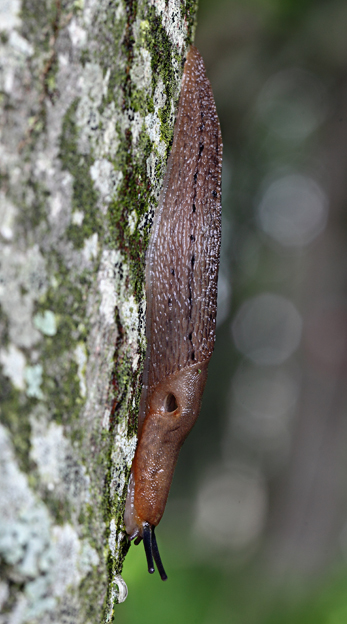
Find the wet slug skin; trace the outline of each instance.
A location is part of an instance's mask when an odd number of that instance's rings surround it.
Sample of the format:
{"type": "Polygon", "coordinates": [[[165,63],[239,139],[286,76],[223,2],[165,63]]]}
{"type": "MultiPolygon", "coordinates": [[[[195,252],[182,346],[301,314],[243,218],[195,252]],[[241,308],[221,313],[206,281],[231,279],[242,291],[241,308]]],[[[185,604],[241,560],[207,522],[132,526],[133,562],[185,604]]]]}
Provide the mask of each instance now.
{"type": "Polygon", "coordinates": [[[137,543],[143,538],[149,572],[154,572],[153,557],[163,581],[167,578],[158,551],[154,530],[163,514],[180,448],[198,416],[207,376],[207,367],[214,348],[216,320],[217,288],[221,232],[221,188],[222,142],[219,122],[210,84],[206,76],[203,61],[197,49],[191,46],[186,59],[173,142],[163,186],[146,256],[146,283],[147,311],[146,326],[147,348],[140,405],[137,448],[133,462],[124,517],[127,535],[137,543]]]}

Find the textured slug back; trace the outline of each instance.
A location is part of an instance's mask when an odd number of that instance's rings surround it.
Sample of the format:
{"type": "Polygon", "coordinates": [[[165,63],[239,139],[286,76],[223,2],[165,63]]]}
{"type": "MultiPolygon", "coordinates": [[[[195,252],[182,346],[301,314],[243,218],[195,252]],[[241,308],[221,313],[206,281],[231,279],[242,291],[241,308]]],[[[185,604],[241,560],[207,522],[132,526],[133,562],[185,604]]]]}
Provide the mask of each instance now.
{"type": "Polygon", "coordinates": [[[186,60],[173,144],[168,163],[168,167],[147,253],[146,275],[147,297],[147,336],[148,344],[144,382],[147,387],[152,387],[174,372],[209,359],[214,349],[216,317],[217,283],[220,249],[221,225],[221,180],[222,146],[220,127],[210,83],[206,77],[203,61],[196,47],[191,47],[186,60]]]}

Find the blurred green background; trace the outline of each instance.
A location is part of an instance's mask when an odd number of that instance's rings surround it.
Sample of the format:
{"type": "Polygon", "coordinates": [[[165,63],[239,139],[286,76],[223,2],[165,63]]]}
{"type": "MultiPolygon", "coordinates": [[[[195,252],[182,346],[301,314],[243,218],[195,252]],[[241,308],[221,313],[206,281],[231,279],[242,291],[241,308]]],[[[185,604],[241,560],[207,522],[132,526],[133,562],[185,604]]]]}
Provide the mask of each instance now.
{"type": "Polygon", "coordinates": [[[204,58],[220,117],[224,146],[223,183],[223,234],[217,340],[199,421],[182,449],[166,511],[156,534],[168,578],[165,583],[147,573],[143,546],[131,546],[122,574],[129,588],[128,600],[116,608],[116,624],[152,623],[251,624],[293,623],[340,624],[347,623],[347,317],[346,294],[347,258],[347,2],[330,0],[200,0],[196,44],[204,58]]]}

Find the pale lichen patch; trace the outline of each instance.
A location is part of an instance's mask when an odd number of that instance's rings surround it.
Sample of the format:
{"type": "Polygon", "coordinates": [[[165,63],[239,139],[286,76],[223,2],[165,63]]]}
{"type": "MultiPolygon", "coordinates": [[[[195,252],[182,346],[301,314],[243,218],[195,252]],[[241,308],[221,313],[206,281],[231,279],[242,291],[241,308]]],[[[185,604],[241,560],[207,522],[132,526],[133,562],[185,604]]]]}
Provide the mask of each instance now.
{"type": "Polygon", "coordinates": [[[61,195],[60,194],[50,198],[49,205],[50,203],[50,209],[49,218],[52,223],[58,219],[60,214],[63,207],[63,204],[61,195]]]}
{"type": "Polygon", "coordinates": [[[100,141],[100,145],[97,153],[101,156],[106,155],[112,159],[116,157],[120,142],[119,134],[117,128],[117,124],[122,122],[122,117],[115,111],[115,103],[111,101],[110,105],[105,108],[103,115],[103,122],[102,120],[103,128],[102,141],[100,141]]]}
{"type": "Polygon", "coordinates": [[[103,75],[102,67],[96,63],[86,63],[79,80],[79,87],[81,95],[76,112],[76,120],[80,130],[78,138],[79,153],[86,154],[90,153],[90,145],[95,149],[99,134],[98,129],[101,121],[99,108],[102,102],[103,97],[107,92],[109,74],[103,75]]]}
{"type": "Polygon", "coordinates": [[[13,203],[7,198],[3,192],[0,192],[0,234],[5,240],[9,241],[13,238],[14,230],[13,230],[17,213],[17,209],[13,203]]]}
{"type": "Polygon", "coordinates": [[[82,48],[86,44],[87,38],[87,31],[82,27],[77,22],[76,18],[72,18],[68,26],[68,31],[73,45],[78,48],[82,48]]]}
{"type": "Polygon", "coordinates": [[[33,55],[34,51],[33,47],[28,40],[21,36],[16,30],[12,30],[9,39],[9,43],[12,48],[18,53],[22,54],[25,58],[33,55]]]}
{"type": "Polygon", "coordinates": [[[136,51],[134,60],[130,74],[131,78],[135,84],[138,89],[144,89],[150,91],[152,83],[152,79],[151,58],[150,52],[145,48],[141,48],[136,51]]]}
{"type": "Polygon", "coordinates": [[[109,533],[109,537],[108,542],[110,550],[113,556],[115,556],[116,548],[117,531],[115,519],[113,517],[110,522],[109,533]]]}
{"type": "Polygon", "coordinates": [[[71,218],[71,222],[75,225],[81,226],[83,222],[84,216],[85,216],[83,211],[79,210],[76,210],[72,213],[71,218]]]}
{"type": "Polygon", "coordinates": [[[125,487],[125,483],[124,466],[130,469],[137,445],[137,436],[133,436],[129,439],[123,436],[126,432],[126,427],[120,423],[115,430],[115,438],[114,436],[115,443],[112,454],[112,468],[111,475],[110,492],[112,497],[121,495],[125,487]]]}
{"type": "Polygon", "coordinates": [[[89,262],[97,257],[98,253],[98,235],[99,234],[95,233],[90,236],[90,237],[85,239],[84,242],[83,252],[83,256],[87,263],[88,262],[89,262]]]}
{"type": "Polygon", "coordinates": [[[46,310],[42,313],[39,313],[34,316],[33,320],[35,327],[45,335],[50,336],[54,336],[57,331],[57,326],[56,317],[54,313],[50,310],[46,310]]]}
{"type": "Polygon", "coordinates": [[[110,420],[111,412],[110,408],[106,408],[103,416],[102,425],[103,429],[109,430],[108,429],[110,424],[110,420]]]}
{"type": "Polygon", "coordinates": [[[90,169],[90,173],[91,177],[94,182],[94,186],[99,192],[102,197],[109,200],[112,192],[111,176],[113,169],[112,163],[105,159],[99,159],[94,162],[90,169]]]}
{"type": "Polygon", "coordinates": [[[160,15],[162,19],[162,23],[172,43],[178,47],[181,53],[184,49],[187,36],[187,26],[181,16],[181,4],[180,0],[156,0],[149,0],[149,2],[155,9],[158,15],[160,15]]]}
{"type": "Polygon", "coordinates": [[[132,126],[132,137],[133,149],[137,145],[140,134],[143,129],[144,123],[145,122],[144,118],[139,112],[135,112],[134,115],[132,126]]]}
{"type": "Polygon", "coordinates": [[[36,464],[41,486],[45,487],[53,494],[55,498],[69,503],[71,510],[77,513],[83,503],[89,501],[89,480],[84,467],[80,462],[75,450],[66,436],[62,425],[53,422],[48,424],[43,414],[33,414],[30,419],[32,431],[30,457],[36,464]]]}
{"type": "Polygon", "coordinates": [[[154,96],[154,105],[156,110],[158,110],[164,107],[167,97],[165,91],[165,86],[163,81],[161,77],[160,76],[156,86],[154,96]]]}
{"type": "Polygon", "coordinates": [[[0,362],[3,367],[3,371],[4,375],[8,377],[12,382],[15,388],[20,390],[24,390],[25,386],[24,378],[25,376],[25,370],[26,360],[22,352],[14,345],[10,345],[7,351],[6,349],[0,349],[0,362]]]}
{"type": "MultiPolygon", "coordinates": [[[[106,202],[109,202],[114,196],[123,177],[122,172],[115,170],[113,164],[104,158],[103,159],[99,159],[94,162],[90,169],[90,174],[96,188],[100,194],[101,198],[106,202]]],[[[106,215],[107,206],[104,206],[101,211],[106,215]]]]}
{"type": "Polygon", "coordinates": [[[105,250],[102,254],[98,276],[99,288],[101,294],[100,313],[104,318],[107,325],[113,325],[115,320],[115,309],[117,298],[116,286],[115,281],[116,267],[122,264],[122,254],[114,250],[105,250]]]}
{"type": "Polygon", "coordinates": [[[86,381],[85,377],[87,360],[87,354],[84,343],[78,343],[75,348],[75,357],[78,367],[78,376],[80,384],[80,393],[82,397],[86,397],[86,381]]]}
{"type": "Polygon", "coordinates": [[[137,346],[138,332],[138,306],[135,297],[130,294],[127,299],[123,299],[119,304],[120,319],[124,328],[127,332],[129,340],[129,344],[133,346],[137,346]]]}
{"type": "Polygon", "coordinates": [[[159,162],[158,157],[153,151],[148,158],[146,162],[147,168],[147,175],[151,182],[154,189],[157,185],[157,178],[156,174],[158,162],[159,162]]]}
{"type": "Polygon", "coordinates": [[[129,214],[128,220],[129,230],[129,231],[131,235],[135,232],[137,221],[137,214],[135,210],[129,214]]]}
{"type": "Polygon", "coordinates": [[[132,366],[133,371],[136,371],[139,363],[140,355],[137,353],[134,357],[133,359],[132,366]]]}
{"type": "Polygon", "coordinates": [[[160,127],[161,123],[157,113],[149,113],[145,118],[145,122],[148,133],[148,135],[152,142],[158,144],[160,140],[160,127]]]}
{"type": "Polygon", "coordinates": [[[0,302],[4,311],[8,315],[9,323],[9,335],[12,342],[19,347],[29,348],[40,340],[40,335],[33,325],[32,320],[34,301],[45,293],[47,286],[47,279],[45,262],[36,244],[25,253],[15,252],[10,245],[6,245],[0,252],[0,284],[0,302]]]}
{"type": "Polygon", "coordinates": [[[109,324],[113,324],[115,319],[115,310],[117,305],[119,312],[120,320],[124,329],[127,333],[129,346],[133,348],[137,349],[138,339],[138,305],[134,296],[128,292],[125,286],[127,276],[129,271],[120,251],[109,250],[103,252],[100,265],[99,274],[99,286],[101,294],[100,312],[109,324]]]}
{"type": "MultiPolygon", "coordinates": [[[[98,556],[94,548],[85,540],[81,541],[75,529],[68,522],[61,526],[53,526],[48,510],[44,504],[38,500],[29,487],[27,478],[18,468],[13,455],[7,432],[0,424],[0,486],[1,490],[0,505],[0,553],[8,568],[9,579],[17,583],[25,583],[24,593],[19,594],[12,615],[18,623],[40,620],[44,614],[55,609],[57,597],[63,597],[68,588],[77,587],[92,567],[98,564],[98,556]]],[[[4,591],[2,600],[6,601],[8,594],[4,591]]]]}
{"type": "MultiPolygon", "coordinates": [[[[38,155],[38,156],[34,164],[35,170],[34,170],[37,177],[40,177],[43,173],[49,176],[53,176],[55,171],[54,168],[54,163],[50,157],[43,153],[38,155]]],[[[70,176],[67,172],[64,176],[70,176]]]]}
{"type": "Polygon", "coordinates": [[[42,484],[46,485],[51,490],[61,482],[61,476],[66,453],[66,440],[64,436],[63,429],[61,425],[52,422],[48,427],[44,421],[31,418],[32,431],[30,457],[36,464],[42,484]]]}
{"type": "Polygon", "coordinates": [[[27,366],[25,369],[26,393],[27,396],[39,399],[45,398],[41,389],[42,381],[43,369],[41,364],[37,364],[33,366],[27,366]]]}
{"type": "Polygon", "coordinates": [[[2,2],[0,6],[0,16],[1,30],[6,31],[10,31],[14,28],[20,26],[21,20],[19,16],[20,10],[20,0],[9,0],[6,2],[2,2]]]}
{"type": "MultiPolygon", "coordinates": [[[[64,595],[67,587],[78,586],[82,578],[82,571],[79,564],[82,550],[81,543],[75,530],[71,525],[66,523],[64,526],[54,526],[52,530],[53,537],[53,541],[56,551],[60,554],[60,558],[55,563],[54,594],[60,597],[64,595]]],[[[85,570],[85,561],[83,566],[85,570]]]]}

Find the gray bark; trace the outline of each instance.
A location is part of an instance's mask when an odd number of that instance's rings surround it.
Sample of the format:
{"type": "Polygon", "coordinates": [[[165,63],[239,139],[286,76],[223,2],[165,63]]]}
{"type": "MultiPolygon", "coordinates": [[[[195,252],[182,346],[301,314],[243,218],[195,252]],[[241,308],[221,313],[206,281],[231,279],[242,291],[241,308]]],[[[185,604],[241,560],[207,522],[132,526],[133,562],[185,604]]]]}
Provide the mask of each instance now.
{"type": "Polygon", "coordinates": [[[136,424],[145,346],[144,254],[168,156],[179,94],[183,60],[193,36],[196,10],[195,1],[185,0],[114,0],[46,0],[1,1],[0,10],[0,98],[2,127],[0,217],[0,391],[1,401],[0,450],[0,624],[111,622],[120,590],[119,577],[128,545],[122,521],[129,472],[136,444],[136,424]]]}

